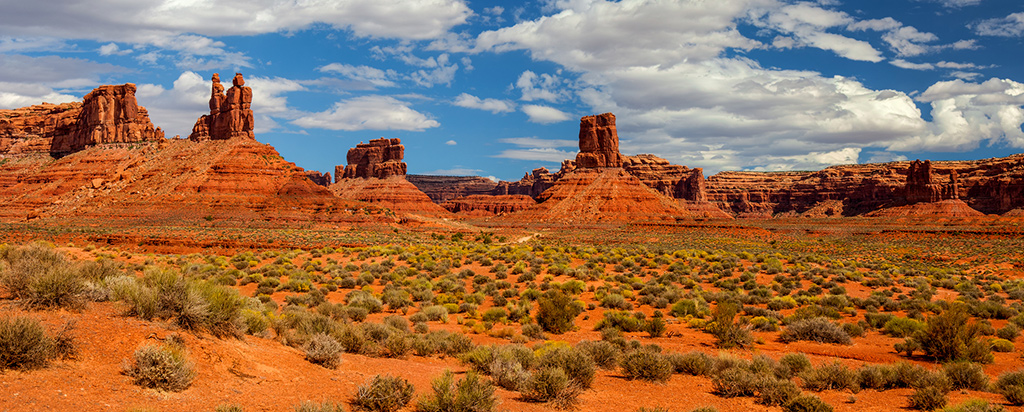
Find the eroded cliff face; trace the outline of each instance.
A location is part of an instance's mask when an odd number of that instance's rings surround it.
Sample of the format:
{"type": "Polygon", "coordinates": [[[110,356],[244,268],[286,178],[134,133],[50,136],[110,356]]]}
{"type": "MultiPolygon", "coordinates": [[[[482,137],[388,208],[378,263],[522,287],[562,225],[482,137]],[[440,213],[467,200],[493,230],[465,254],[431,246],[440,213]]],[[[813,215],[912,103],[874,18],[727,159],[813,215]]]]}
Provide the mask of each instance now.
{"type": "Polygon", "coordinates": [[[362,178],[377,178],[382,179],[394,176],[405,176],[407,171],[407,165],[402,161],[404,157],[404,146],[398,138],[381,138],[372,140],[368,143],[360,143],[355,147],[350,149],[347,154],[347,165],[343,167],[339,165],[335,169],[335,183],[339,182],[343,179],[362,178]]]}
{"type": "Polygon", "coordinates": [[[445,176],[423,175],[406,175],[406,179],[427,195],[436,203],[441,204],[450,200],[470,196],[491,194],[497,185],[495,181],[484,177],[474,176],[445,176]]]}
{"type": "Polygon", "coordinates": [[[195,141],[220,140],[226,140],[234,138],[242,138],[255,139],[254,130],[254,116],[251,106],[253,96],[251,88],[244,86],[245,82],[241,73],[237,73],[232,80],[232,87],[225,91],[218,74],[214,73],[212,77],[212,84],[211,97],[209,103],[210,113],[199,118],[195,124],[189,139],[195,141]]]}
{"type": "Polygon", "coordinates": [[[581,117],[579,136],[579,152],[576,157],[575,163],[578,168],[592,168],[621,167],[623,163],[623,157],[619,152],[619,141],[614,114],[610,113],[581,117]]]}
{"type": "Polygon", "coordinates": [[[538,204],[534,199],[529,196],[523,195],[471,195],[450,200],[442,204],[442,207],[453,213],[457,213],[472,216],[488,216],[509,214],[528,209],[538,204]]]}
{"type": "Polygon", "coordinates": [[[43,154],[56,157],[67,155],[99,144],[129,144],[163,139],[164,132],[152,124],[145,108],[138,106],[135,95],[136,85],[129,83],[122,85],[110,85],[98,87],[84,97],[82,103],[46,104],[11,110],[0,110],[0,156],[17,156],[35,154],[43,154]]]}

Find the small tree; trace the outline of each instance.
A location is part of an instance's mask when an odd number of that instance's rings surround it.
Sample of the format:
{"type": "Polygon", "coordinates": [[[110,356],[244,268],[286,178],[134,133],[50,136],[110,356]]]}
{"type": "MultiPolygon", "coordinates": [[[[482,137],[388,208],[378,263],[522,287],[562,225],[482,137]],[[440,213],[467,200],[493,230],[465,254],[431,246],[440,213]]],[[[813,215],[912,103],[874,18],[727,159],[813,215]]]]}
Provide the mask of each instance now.
{"type": "Polygon", "coordinates": [[[583,310],[580,304],[574,301],[571,297],[556,289],[550,289],[541,296],[538,300],[538,304],[537,323],[546,331],[551,333],[560,334],[572,330],[574,326],[573,321],[576,316],[580,314],[583,310]]]}
{"type": "Polygon", "coordinates": [[[739,304],[732,302],[720,302],[716,307],[712,313],[712,321],[706,326],[706,330],[710,333],[717,339],[716,345],[722,348],[745,347],[751,344],[753,339],[748,328],[735,323],[734,319],[739,311],[739,304]]]}

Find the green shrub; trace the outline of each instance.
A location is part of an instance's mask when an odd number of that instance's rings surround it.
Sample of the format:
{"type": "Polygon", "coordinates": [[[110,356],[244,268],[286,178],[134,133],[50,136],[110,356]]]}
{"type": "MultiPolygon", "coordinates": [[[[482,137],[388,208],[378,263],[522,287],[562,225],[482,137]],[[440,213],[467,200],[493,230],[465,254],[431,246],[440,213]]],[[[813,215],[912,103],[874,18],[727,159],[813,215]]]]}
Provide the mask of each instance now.
{"type": "Polygon", "coordinates": [[[139,348],[134,354],[132,363],[125,363],[124,373],[131,378],[136,385],[176,392],[186,389],[190,386],[196,374],[193,363],[189,360],[187,352],[183,346],[173,341],[159,346],[150,345],[139,348]]]}
{"type": "Polygon", "coordinates": [[[698,317],[705,317],[708,313],[707,304],[701,300],[685,299],[681,299],[672,306],[669,312],[672,316],[679,317],[691,316],[698,317]]]}
{"type": "Polygon", "coordinates": [[[866,388],[881,390],[889,388],[893,381],[894,377],[894,371],[890,368],[884,365],[864,365],[857,371],[859,380],[861,387],[866,388]]]}
{"type": "Polygon", "coordinates": [[[582,389],[572,383],[565,373],[561,368],[553,367],[547,367],[541,369],[534,373],[524,387],[521,393],[524,400],[535,402],[549,402],[553,404],[557,407],[561,407],[567,409],[575,403],[582,389]]]}
{"type": "Polygon", "coordinates": [[[20,316],[0,318],[0,370],[7,369],[31,369],[43,367],[53,358],[54,341],[47,334],[43,326],[35,319],[20,316]]]}
{"type": "Polygon", "coordinates": [[[882,328],[882,332],[893,337],[902,338],[912,336],[919,331],[924,329],[925,325],[923,322],[913,319],[898,317],[891,317],[884,325],[882,328]]]}
{"type": "MultiPolygon", "coordinates": [[[[233,404],[222,404],[217,406],[214,410],[214,412],[243,412],[243,408],[241,406],[233,404]]],[[[308,412],[318,412],[318,410],[311,410],[308,412]]],[[[329,410],[326,412],[333,412],[333,410],[329,410]]],[[[345,411],[340,411],[343,412],[345,411]]]]}
{"type": "Polygon", "coordinates": [[[583,312],[581,305],[570,297],[559,290],[550,289],[541,296],[538,301],[537,323],[546,331],[552,333],[559,334],[567,332],[574,328],[573,322],[576,316],[583,312]]]}
{"type": "Polygon", "coordinates": [[[519,361],[511,357],[496,356],[491,362],[489,372],[494,383],[499,386],[506,389],[519,391],[523,389],[529,381],[531,376],[526,367],[519,361]]]}
{"type": "Polygon", "coordinates": [[[843,328],[823,317],[817,317],[808,319],[796,321],[786,327],[780,335],[780,340],[787,343],[798,341],[812,341],[820,343],[833,343],[847,345],[851,344],[851,339],[847,333],[843,328]]]}
{"type": "Polygon", "coordinates": [[[757,403],[769,406],[782,406],[787,404],[800,395],[800,389],[790,379],[778,379],[770,377],[762,377],[757,384],[757,403]]]}
{"type": "Polygon", "coordinates": [[[317,403],[310,401],[305,401],[294,407],[295,412],[346,412],[341,403],[336,404],[329,401],[325,401],[321,403],[317,403]]]}
{"type": "Polygon", "coordinates": [[[404,379],[387,375],[375,375],[368,384],[359,386],[352,404],[356,409],[373,412],[394,412],[406,406],[413,399],[414,387],[404,379]]]}
{"type": "Polygon", "coordinates": [[[661,337],[667,329],[665,322],[662,318],[654,318],[648,322],[644,330],[653,338],[661,337]]]}
{"type": "Polygon", "coordinates": [[[540,339],[546,339],[543,329],[540,325],[533,323],[530,323],[522,325],[521,330],[523,335],[531,339],[537,340],[540,339]]]}
{"type": "Polygon", "coordinates": [[[944,408],[940,411],[945,412],[1006,412],[1006,409],[1000,405],[995,405],[991,404],[987,401],[979,399],[971,399],[961,404],[944,408]]]}
{"type": "Polygon", "coordinates": [[[335,368],[341,361],[340,355],[344,350],[343,346],[332,337],[323,333],[314,334],[306,344],[304,348],[306,359],[313,363],[322,365],[328,368],[335,368]]]}
{"type": "Polygon", "coordinates": [[[967,361],[959,361],[945,364],[943,367],[943,372],[948,379],[952,389],[959,390],[959,389],[984,390],[988,385],[988,377],[985,373],[981,365],[967,361]]]}
{"type": "Polygon", "coordinates": [[[799,374],[812,368],[812,364],[805,354],[801,353],[787,353],[780,358],[779,361],[780,366],[785,369],[783,375],[789,377],[799,374]]]}
{"type": "Polygon", "coordinates": [[[422,398],[417,404],[417,410],[424,412],[489,412],[493,410],[497,402],[494,392],[494,387],[487,381],[483,379],[474,371],[467,372],[464,378],[455,383],[452,371],[446,371],[443,375],[433,380],[432,385],[433,395],[422,398]]]}
{"type": "Polygon", "coordinates": [[[806,389],[814,391],[851,389],[850,390],[855,392],[859,389],[858,374],[844,365],[836,361],[829,364],[825,364],[806,372],[802,374],[803,384],[806,389]]]}
{"type": "Polygon", "coordinates": [[[576,347],[590,355],[598,367],[602,369],[611,370],[617,367],[621,351],[613,344],[606,341],[581,341],[576,347]]]}
{"type": "Polygon", "coordinates": [[[964,360],[987,363],[991,362],[991,354],[987,352],[988,347],[977,339],[980,333],[979,324],[970,321],[970,313],[963,303],[954,303],[939,315],[935,315],[927,319],[925,328],[917,333],[914,338],[920,345],[925,354],[939,361],[964,360]]]}
{"type": "Polygon", "coordinates": [[[733,366],[721,370],[712,377],[712,392],[725,398],[755,396],[758,388],[758,377],[753,373],[747,369],[742,367],[733,366]]]}
{"type": "Polygon", "coordinates": [[[1011,342],[1015,340],[1019,337],[1021,332],[1021,328],[1014,323],[1008,323],[1004,327],[997,330],[996,334],[999,338],[1007,340],[1011,342]]]}
{"type": "Polygon", "coordinates": [[[715,337],[717,346],[723,348],[744,347],[748,346],[752,343],[753,339],[748,327],[737,324],[733,321],[739,310],[739,305],[732,302],[720,302],[716,307],[712,314],[712,320],[704,328],[715,337]]]}
{"type": "Polygon", "coordinates": [[[672,363],[665,357],[660,354],[645,350],[634,350],[624,355],[621,362],[623,373],[626,378],[632,380],[639,379],[657,382],[665,382],[670,378],[674,369],[672,363]]]}
{"type": "Polygon", "coordinates": [[[715,363],[715,359],[706,353],[698,351],[692,351],[682,354],[673,354],[668,357],[673,365],[674,371],[678,373],[684,373],[696,376],[702,376],[710,374],[714,369],[715,363]]]}
{"type": "Polygon", "coordinates": [[[587,352],[578,348],[571,348],[558,346],[542,351],[537,362],[539,368],[554,367],[561,368],[569,379],[577,384],[581,389],[585,389],[591,386],[596,375],[596,364],[587,352]]]}
{"type": "Polygon", "coordinates": [[[1024,405],[1024,370],[1004,373],[998,377],[994,385],[994,391],[1002,395],[1011,405],[1018,406],[1024,405]]]}
{"type": "Polygon", "coordinates": [[[832,412],[833,408],[816,396],[809,394],[796,397],[783,407],[784,412],[832,412]]]}
{"type": "Polygon", "coordinates": [[[911,408],[913,409],[930,411],[944,407],[947,403],[946,391],[941,388],[930,386],[926,386],[917,389],[912,393],[909,399],[911,408]]]}
{"type": "Polygon", "coordinates": [[[1010,341],[1003,339],[992,339],[989,344],[991,346],[991,350],[995,352],[999,352],[1003,353],[1008,352],[1012,352],[1014,349],[1014,344],[1010,341]]]}

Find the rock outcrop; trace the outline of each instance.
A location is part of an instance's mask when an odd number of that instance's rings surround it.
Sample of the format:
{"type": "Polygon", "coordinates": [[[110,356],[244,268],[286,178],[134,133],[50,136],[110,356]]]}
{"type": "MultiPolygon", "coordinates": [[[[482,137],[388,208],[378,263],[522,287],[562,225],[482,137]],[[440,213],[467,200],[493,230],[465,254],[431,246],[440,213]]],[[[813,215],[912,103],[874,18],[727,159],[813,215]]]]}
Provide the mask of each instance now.
{"type": "Polygon", "coordinates": [[[536,205],[537,202],[531,197],[526,195],[471,195],[464,197],[450,200],[442,204],[444,208],[453,213],[472,216],[488,216],[509,214],[528,209],[536,205]]]}
{"type": "Polygon", "coordinates": [[[407,171],[407,165],[402,161],[404,157],[404,147],[398,138],[381,138],[372,140],[368,143],[359,143],[356,147],[349,150],[347,154],[347,165],[343,167],[339,165],[335,170],[335,183],[339,182],[343,179],[362,178],[377,178],[382,179],[394,176],[405,176],[407,171]]]}
{"type": "Polygon", "coordinates": [[[575,161],[576,167],[585,168],[621,167],[623,163],[623,157],[619,152],[619,141],[615,121],[615,117],[611,112],[598,115],[586,116],[581,118],[579,136],[579,152],[575,161]]]}
{"type": "Polygon", "coordinates": [[[129,84],[100,86],[85,96],[82,103],[46,104],[11,110],[0,110],[0,156],[12,156],[34,154],[45,154],[58,157],[79,151],[91,146],[106,144],[129,144],[163,139],[164,132],[152,124],[145,108],[138,106],[135,95],[136,85],[129,84]]]}
{"type": "Polygon", "coordinates": [[[406,175],[406,179],[427,195],[436,203],[441,204],[453,199],[470,196],[491,194],[498,183],[485,177],[473,176],[445,176],[423,175],[406,175]]]}
{"type": "MultiPolygon", "coordinates": [[[[491,192],[492,195],[526,195],[536,199],[545,191],[554,185],[554,182],[561,178],[565,174],[561,169],[558,173],[552,174],[547,168],[541,167],[533,170],[518,181],[514,182],[500,181],[491,192]]],[[[566,164],[572,163],[563,163],[563,169],[566,164]]]]}
{"type": "Polygon", "coordinates": [[[318,171],[310,170],[305,172],[307,178],[315,184],[324,187],[328,187],[332,183],[331,176],[329,172],[325,172],[321,175],[318,171]]]}
{"type": "Polygon", "coordinates": [[[404,176],[395,175],[382,178],[342,178],[330,186],[329,190],[337,196],[343,199],[365,202],[401,214],[414,214],[432,216],[449,215],[448,211],[431,201],[429,197],[412,184],[407,181],[404,176]]]}
{"type": "Polygon", "coordinates": [[[189,139],[193,141],[220,140],[226,140],[234,138],[243,138],[254,139],[254,116],[251,106],[253,96],[251,88],[244,86],[245,82],[241,73],[237,73],[232,81],[232,87],[225,91],[218,74],[214,73],[212,77],[212,89],[209,104],[210,114],[201,116],[196,122],[189,139]]]}

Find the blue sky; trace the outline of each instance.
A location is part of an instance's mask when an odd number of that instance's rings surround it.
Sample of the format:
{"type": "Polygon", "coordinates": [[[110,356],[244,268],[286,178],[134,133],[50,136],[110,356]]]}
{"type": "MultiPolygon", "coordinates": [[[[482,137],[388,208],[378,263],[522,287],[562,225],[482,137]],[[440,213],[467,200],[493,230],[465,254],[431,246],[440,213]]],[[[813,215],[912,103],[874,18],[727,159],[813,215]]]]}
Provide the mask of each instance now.
{"type": "Polygon", "coordinates": [[[682,165],[705,168],[707,176],[721,170],[816,170],[830,165],[912,159],[954,160],[1003,156],[1024,151],[1024,3],[1010,0],[823,0],[802,2],[773,0],[544,0],[529,2],[445,0],[163,0],[54,0],[48,1],[0,0],[0,108],[78,100],[98,84],[138,83],[138,100],[169,136],[187,136],[196,118],[207,110],[210,74],[243,72],[254,93],[257,140],[272,144],[288,159],[307,169],[333,172],[351,146],[380,136],[402,138],[410,173],[476,175],[514,180],[537,166],[556,170],[561,159],[574,158],[580,116],[611,111],[616,114],[624,154],[652,153],[682,165]]]}

